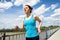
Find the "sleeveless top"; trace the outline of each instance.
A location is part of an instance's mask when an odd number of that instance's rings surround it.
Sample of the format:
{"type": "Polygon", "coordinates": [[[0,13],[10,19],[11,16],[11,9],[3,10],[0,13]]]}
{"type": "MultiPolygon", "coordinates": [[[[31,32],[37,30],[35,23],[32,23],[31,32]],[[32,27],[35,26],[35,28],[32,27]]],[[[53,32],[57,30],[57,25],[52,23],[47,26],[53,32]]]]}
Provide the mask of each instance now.
{"type": "Polygon", "coordinates": [[[24,18],[24,27],[26,30],[26,37],[30,37],[28,38],[33,37],[34,37],[38,35],[38,33],[36,27],[36,22],[33,16],[34,15],[30,15],[30,18],[27,20],[28,19],[24,18]]]}

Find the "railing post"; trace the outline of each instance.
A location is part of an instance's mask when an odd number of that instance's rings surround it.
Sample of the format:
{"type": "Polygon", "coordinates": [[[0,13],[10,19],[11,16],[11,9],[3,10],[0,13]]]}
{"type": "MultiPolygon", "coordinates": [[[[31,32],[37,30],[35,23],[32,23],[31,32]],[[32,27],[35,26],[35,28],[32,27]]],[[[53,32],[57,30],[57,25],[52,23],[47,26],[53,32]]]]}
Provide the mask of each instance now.
{"type": "Polygon", "coordinates": [[[5,40],[5,35],[6,37],[5,31],[3,35],[3,40],[5,40]]]}
{"type": "Polygon", "coordinates": [[[0,40],[2,40],[2,32],[0,35],[1,35],[0,38],[0,40]]]}
{"type": "Polygon", "coordinates": [[[47,40],[48,36],[47,33],[47,29],[46,31],[46,40],[47,40]]]}
{"type": "Polygon", "coordinates": [[[1,36],[0,39],[1,40],[2,40],[1,36]]]}
{"type": "Polygon", "coordinates": [[[9,40],[10,40],[10,36],[9,35],[9,40]]]}

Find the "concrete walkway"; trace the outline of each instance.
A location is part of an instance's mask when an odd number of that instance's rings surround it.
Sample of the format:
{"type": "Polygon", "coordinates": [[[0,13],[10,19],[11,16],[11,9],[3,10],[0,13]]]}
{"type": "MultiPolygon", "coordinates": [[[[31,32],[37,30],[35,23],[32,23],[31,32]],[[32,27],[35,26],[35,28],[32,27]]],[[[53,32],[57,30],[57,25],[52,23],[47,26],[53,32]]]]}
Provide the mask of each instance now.
{"type": "Polygon", "coordinates": [[[52,35],[48,40],[60,40],[60,29],[52,35]]]}

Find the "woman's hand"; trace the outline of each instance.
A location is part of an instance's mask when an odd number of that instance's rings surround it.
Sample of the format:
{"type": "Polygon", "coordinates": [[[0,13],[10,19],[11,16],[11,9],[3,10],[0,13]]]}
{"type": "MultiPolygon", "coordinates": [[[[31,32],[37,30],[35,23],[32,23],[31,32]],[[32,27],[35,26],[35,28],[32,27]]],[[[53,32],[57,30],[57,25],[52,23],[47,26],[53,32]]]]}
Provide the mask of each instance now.
{"type": "Polygon", "coordinates": [[[40,28],[38,28],[38,34],[42,33],[41,32],[40,28]]]}

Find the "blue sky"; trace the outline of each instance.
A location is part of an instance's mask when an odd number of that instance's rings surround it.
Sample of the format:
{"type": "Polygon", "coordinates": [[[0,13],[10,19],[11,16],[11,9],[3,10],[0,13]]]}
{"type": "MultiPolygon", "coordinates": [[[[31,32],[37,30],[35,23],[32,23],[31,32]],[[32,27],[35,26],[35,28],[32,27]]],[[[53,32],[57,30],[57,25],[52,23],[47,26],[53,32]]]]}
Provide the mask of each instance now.
{"type": "MultiPolygon", "coordinates": [[[[6,28],[4,29],[10,28],[10,29],[15,27],[13,26],[19,25],[17,26],[21,27],[21,22],[23,19],[25,15],[24,10],[23,8],[25,7],[23,6],[27,4],[33,7],[33,9],[32,14],[36,15],[42,20],[43,24],[43,26],[55,25],[59,25],[60,27],[60,0],[0,0],[0,29],[6,28]]],[[[38,26],[38,21],[37,24],[38,26]]]]}

